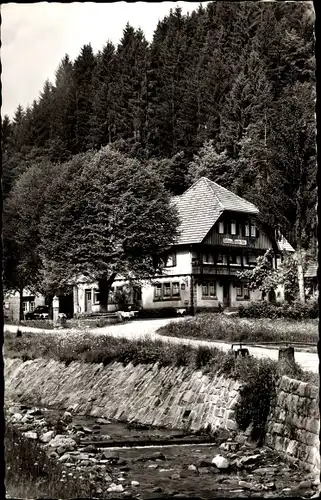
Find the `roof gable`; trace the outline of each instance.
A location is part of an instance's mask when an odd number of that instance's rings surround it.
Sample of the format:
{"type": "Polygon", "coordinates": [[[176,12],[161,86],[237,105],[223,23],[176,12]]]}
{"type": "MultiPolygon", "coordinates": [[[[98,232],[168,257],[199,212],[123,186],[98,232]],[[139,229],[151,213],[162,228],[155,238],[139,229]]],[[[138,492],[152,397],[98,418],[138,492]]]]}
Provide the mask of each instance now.
{"type": "Polygon", "coordinates": [[[227,210],[239,212],[256,214],[260,211],[251,203],[238,196],[203,176],[181,195],[172,198],[172,202],[176,205],[181,222],[180,229],[181,234],[178,240],[178,244],[189,244],[202,242],[205,237],[223,212],[227,210]]]}

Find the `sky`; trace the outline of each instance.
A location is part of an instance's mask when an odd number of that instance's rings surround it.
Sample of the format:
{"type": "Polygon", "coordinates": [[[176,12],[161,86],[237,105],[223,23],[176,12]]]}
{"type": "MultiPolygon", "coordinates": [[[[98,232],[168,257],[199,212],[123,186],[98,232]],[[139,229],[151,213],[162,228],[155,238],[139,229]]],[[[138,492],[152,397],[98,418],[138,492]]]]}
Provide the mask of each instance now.
{"type": "Polygon", "coordinates": [[[209,2],[161,2],[153,3],[139,2],[133,3],[119,2],[102,4],[89,2],[82,3],[76,2],[64,4],[43,2],[26,4],[9,3],[1,6],[2,25],[1,30],[2,45],[1,50],[2,72],[2,103],[1,116],[8,114],[11,119],[19,103],[25,107],[39,97],[44,83],[47,78],[54,84],[55,72],[62,58],[67,54],[74,60],[79,54],[81,47],[85,44],[91,43],[95,53],[104,46],[108,39],[117,44],[121,38],[123,29],[128,21],[133,27],[142,29],[147,39],[151,42],[158,20],[165,18],[171,8],[181,6],[183,14],[190,12],[198,7],[199,3],[205,4],[209,2]]]}

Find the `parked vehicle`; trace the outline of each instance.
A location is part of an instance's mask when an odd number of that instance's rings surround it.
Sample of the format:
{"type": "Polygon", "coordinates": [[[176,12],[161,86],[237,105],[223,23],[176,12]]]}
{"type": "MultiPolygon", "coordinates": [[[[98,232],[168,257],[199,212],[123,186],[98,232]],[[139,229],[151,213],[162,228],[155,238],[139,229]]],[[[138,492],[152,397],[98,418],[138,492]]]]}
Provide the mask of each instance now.
{"type": "Polygon", "coordinates": [[[49,306],[37,306],[34,310],[34,311],[27,312],[25,315],[25,319],[28,320],[47,319],[49,319],[49,306]]]}

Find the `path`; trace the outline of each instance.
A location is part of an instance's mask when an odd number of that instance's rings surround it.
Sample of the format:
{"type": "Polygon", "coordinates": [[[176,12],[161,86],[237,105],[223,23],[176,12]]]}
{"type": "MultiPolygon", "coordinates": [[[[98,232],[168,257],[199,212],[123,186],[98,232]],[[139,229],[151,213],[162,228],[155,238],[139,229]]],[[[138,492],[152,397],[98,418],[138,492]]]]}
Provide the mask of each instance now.
{"type": "MultiPolygon", "coordinates": [[[[161,319],[153,319],[137,320],[120,324],[91,329],[90,333],[97,335],[107,335],[115,337],[119,337],[132,339],[147,338],[154,340],[161,340],[165,342],[189,344],[195,346],[204,345],[217,347],[225,352],[231,349],[231,343],[172,337],[166,337],[156,333],[159,328],[173,321],[184,321],[184,318],[163,318],[161,319]]],[[[295,351],[295,361],[305,370],[317,373],[319,372],[319,362],[318,353],[303,352],[295,351]]],[[[278,360],[278,349],[274,348],[260,347],[255,347],[247,346],[250,354],[257,358],[269,358],[274,360],[278,360]]],[[[19,328],[23,332],[48,333],[48,330],[24,326],[19,328]]],[[[17,331],[17,325],[5,325],[4,330],[13,332],[17,331]]],[[[67,330],[53,330],[49,332],[56,332],[60,334],[66,334],[67,330]]]]}

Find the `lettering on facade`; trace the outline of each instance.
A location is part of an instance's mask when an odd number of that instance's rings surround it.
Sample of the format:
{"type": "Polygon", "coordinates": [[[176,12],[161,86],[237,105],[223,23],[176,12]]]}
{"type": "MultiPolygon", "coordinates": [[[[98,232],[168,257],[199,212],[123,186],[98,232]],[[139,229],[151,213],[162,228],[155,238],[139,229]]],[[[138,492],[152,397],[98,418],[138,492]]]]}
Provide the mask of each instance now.
{"type": "Polygon", "coordinates": [[[237,245],[245,246],[247,245],[247,241],[245,240],[237,239],[227,238],[223,238],[222,242],[224,243],[222,244],[237,245]]]}

